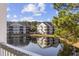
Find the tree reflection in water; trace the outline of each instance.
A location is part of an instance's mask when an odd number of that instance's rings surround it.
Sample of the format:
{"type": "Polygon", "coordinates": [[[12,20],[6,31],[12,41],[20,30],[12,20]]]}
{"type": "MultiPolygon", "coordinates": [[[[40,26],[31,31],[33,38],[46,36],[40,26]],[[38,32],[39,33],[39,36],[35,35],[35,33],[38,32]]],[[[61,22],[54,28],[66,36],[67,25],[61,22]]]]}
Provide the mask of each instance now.
{"type": "Polygon", "coordinates": [[[59,50],[58,56],[77,56],[78,55],[79,57],[79,49],[66,44],[67,43],[64,43],[60,46],[62,46],[62,49],[59,50]]]}
{"type": "Polygon", "coordinates": [[[59,39],[57,39],[46,37],[35,38],[33,37],[10,37],[9,39],[8,37],[8,42],[9,44],[18,45],[27,45],[31,42],[35,44],[37,44],[41,47],[39,48],[44,48],[53,47],[51,46],[56,47],[59,45],[59,39]]]}
{"type": "MultiPolygon", "coordinates": [[[[43,49],[50,48],[51,49],[50,47],[54,47],[57,48],[59,44],[61,45],[61,48],[59,49],[57,54],[58,56],[70,56],[70,55],[79,55],[79,49],[66,44],[66,43],[63,43],[64,42],[60,43],[61,41],[59,41],[59,39],[56,38],[40,37],[39,38],[34,38],[34,37],[11,37],[8,39],[8,43],[13,45],[18,45],[18,46],[28,46],[30,44],[31,41],[33,43],[37,45],[42,49],[43,48],[43,49]]],[[[51,55],[51,53],[53,53],[53,51],[51,50],[51,52],[49,51],[51,55]]],[[[56,53],[54,52],[54,53],[56,53]]],[[[38,48],[38,47],[37,47],[38,48]]],[[[52,49],[53,49],[53,48],[52,49]]]]}

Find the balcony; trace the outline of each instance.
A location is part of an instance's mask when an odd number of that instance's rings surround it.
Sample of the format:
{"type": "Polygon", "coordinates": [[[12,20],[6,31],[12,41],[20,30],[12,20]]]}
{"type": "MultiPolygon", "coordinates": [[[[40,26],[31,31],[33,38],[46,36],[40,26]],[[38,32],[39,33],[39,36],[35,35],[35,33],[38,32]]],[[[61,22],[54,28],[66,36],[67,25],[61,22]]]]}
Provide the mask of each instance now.
{"type": "MultiPolygon", "coordinates": [[[[7,36],[7,30],[6,32],[7,28],[7,27],[6,23],[7,25],[6,19],[7,9],[6,11],[7,7],[7,3],[1,3],[0,6],[0,56],[38,56],[40,54],[33,53],[29,51],[24,50],[15,46],[13,46],[9,44],[7,44],[7,38],[6,40],[7,36]]],[[[10,29],[11,31],[13,30],[11,29],[10,29]]],[[[12,28],[12,27],[11,26],[11,28],[12,28]]],[[[15,30],[16,32],[16,29],[15,30]]]]}
{"type": "Polygon", "coordinates": [[[21,49],[12,45],[4,43],[0,43],[0,56],[40,56],[40,55],[32,52],[21,49]]]}

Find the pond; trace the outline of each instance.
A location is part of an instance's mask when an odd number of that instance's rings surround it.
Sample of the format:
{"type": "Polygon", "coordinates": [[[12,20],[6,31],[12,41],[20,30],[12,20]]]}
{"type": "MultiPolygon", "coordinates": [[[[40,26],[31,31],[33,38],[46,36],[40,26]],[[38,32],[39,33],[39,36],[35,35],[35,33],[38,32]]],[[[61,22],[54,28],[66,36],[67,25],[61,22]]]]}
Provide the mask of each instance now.
{"type": "Polygon", "coordinates": [[[46,56],[58,56],[56,55],[61,56],[66,56],[75,55],[79,55],[79,49],[68,45],[65,43],[61,43],[61,42],[58,38],[54,38],[42,37],[35,38],[33,37],[13,37],[11,38],[10,36],[10,40],[8,37],[9,42],[8,43],[16,46],[25,50],[27,50],[41,55],[46,56]]]}

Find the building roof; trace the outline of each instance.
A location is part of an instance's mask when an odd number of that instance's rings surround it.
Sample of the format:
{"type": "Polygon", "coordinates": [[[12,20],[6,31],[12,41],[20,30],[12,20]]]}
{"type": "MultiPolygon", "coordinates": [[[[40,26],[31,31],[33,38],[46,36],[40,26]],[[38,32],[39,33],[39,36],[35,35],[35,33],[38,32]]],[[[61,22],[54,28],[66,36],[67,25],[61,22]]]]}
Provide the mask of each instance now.
{"type": "Polygon", "coordinates": [[[26,22],[7,22],[7,26],[9,27],[10,25],[15,24],[25,26],[30,27],[30,23],[26,22]]]}
{"type": "Polygon", "coordinates": [[[50,22],[39,22],[38,21],[37,26],[41,24],[42,23],[43,23],[49,27],[52,27],[50,26],[54,27],[52,23],[50,22]]]}

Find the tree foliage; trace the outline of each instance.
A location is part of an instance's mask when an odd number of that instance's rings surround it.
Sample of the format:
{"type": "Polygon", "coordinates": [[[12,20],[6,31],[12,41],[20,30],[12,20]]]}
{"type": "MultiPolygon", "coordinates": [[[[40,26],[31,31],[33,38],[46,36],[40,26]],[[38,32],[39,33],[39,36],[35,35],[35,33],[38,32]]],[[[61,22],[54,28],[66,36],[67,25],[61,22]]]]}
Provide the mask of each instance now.
{"type": "Polygon", "coordinates": [[[79,3],[68,3],[70,4],[64,3],[54,3],[53,6],[54,4],[54,9],[59,10],[57,11],[64,10],[73,10],[77,8],[78,10],[79,6],[79,3]]]}
{"type": "Polygon", "coordinates": [[[68,40],[76,42],[79,38],[79,13],[76,13],[72,12],[71,14],[71,10],[75,9],[73,8],[79,8],[75,6],[77,6],[77,3],[76,5],[74,4],[68,4],[62,3],[64,4],[56,3],[53,5],[56,10],[58,10],[58,16],[55,16],[52,21],[53,25],[54,23],[55,29],[55,34],[56,36],[60,36],[62,38],[68,39],[68,40]],[[65,6],[65,7],[64,8],[64,6],[65,6]]]}
{"type": "Polygon", "coordinates": [[[74,48],[69,45],[68,45],[65,43],[64,43],[61,51],[61,48],[57,55],[60,56],[68,56],[73,55],[72,52],[74,49],[74,48]]]}
{"type": "Polygon", "coordinates": [[[37,28],[37,22],[35,21],[33,22],[31,22],[31,32],[36,32],[37,28]]]}

